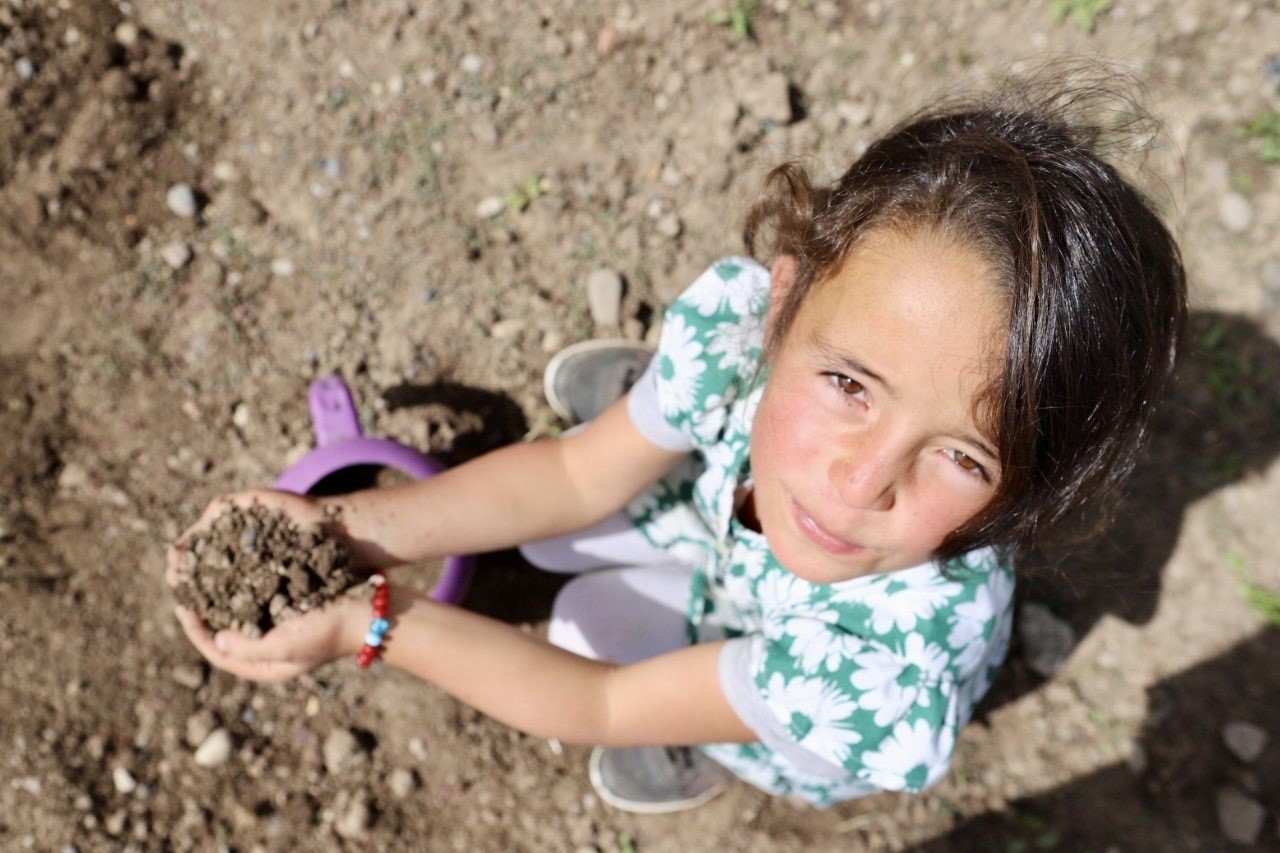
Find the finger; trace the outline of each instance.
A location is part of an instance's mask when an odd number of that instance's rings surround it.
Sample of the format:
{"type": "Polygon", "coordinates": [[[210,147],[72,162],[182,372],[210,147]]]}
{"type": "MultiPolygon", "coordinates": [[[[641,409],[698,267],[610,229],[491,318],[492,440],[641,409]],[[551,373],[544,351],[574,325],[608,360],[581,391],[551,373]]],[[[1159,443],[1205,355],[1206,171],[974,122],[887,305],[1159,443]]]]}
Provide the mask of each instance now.
{"type": "Polygon", "coordinates": [[[223,631],[216,636],[210,634],[207,628],[195,613],[179,605],[174,611],[184,632],[198,652],[217,668],[241,678],[256,681],[284,681],[295,677],[305,670],[301,667],[288,661],[244,660],[235,655],[237,641],[253,642],[235,632],[223,631]],[[230,646],[226,651],[220,646],[230,646]],[[218,637],[224,638],[220,645],[218,637]]]}

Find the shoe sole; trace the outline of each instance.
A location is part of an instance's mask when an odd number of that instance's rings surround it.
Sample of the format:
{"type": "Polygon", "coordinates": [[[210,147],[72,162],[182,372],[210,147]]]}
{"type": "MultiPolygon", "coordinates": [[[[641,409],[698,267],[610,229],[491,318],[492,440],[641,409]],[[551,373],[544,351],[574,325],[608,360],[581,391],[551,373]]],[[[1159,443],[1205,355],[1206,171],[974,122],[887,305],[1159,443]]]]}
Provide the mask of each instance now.
{"type": "Polygon", "coordinates": [[[662,802],[633,801],[616,795],[605,786],[599,767],[603,750],[598,746],[592,750],[588,764],[589,779],[596,794],[607,804],[622,811],[639,814],[658,814],[673,813],[692,809],[701,806],[723,793],[729,786],[728,780],[695,797],[662,802]]]}
{"type": "Polygon", "coordinates": [[[567,401],[561,397],[556,388],[556,378],[567,361],[583,353],[598,350],[619,348],[654,355],[654,348],[627,339],[593,339],[572,344],[556,353],[549,361],[543,375],[544,395],[550,408],[560,417],[567,421],[574,421],[575,417],[567,401]]]}

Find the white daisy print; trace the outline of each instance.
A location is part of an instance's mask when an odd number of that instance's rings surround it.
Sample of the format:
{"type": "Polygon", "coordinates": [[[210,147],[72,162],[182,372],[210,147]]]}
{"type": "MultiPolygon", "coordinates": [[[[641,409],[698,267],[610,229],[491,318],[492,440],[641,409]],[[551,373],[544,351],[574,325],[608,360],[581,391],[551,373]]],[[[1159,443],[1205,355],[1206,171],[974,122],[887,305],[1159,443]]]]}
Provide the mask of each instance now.
{"type": "Polygon", "coordinates": [[[906,633],[915,630],[918,622],[931,619],[940,609],[950,604],[950,600],[964,588],[958,583],[943,581],[909,585],[891,578],[885,582],[872,587],[859,590],[857,598],[872,611],[870,626],[875,633],[883,635],[895,630],[906,633]]]}
{"type": "Polygon", "coordinates": [[[881,743],[879,750],[863,752],[862,763],[881,779],[886,787],[895,789],[920,790],[940,778],[948,766],[953,740],[948,729],[934,730],[925,719],[913,722],[900,721],[881,743]]]}
{"type": "Polygon", "coordinates": [[[796,660],[799,670],[816,675],[820,671],[833,672],[849,659],[855,643],[861,644],[853,637],[834,636],[830,626],[838,623],[839,615],[836,611],[816,608],[805,618],[787,619],[784,635],[790,638],[788,653],[796,660]]]}
{"type": "Polygon", "coordinates": [[[675,314],[668,317],[663,328],[659,359],[660,380],[663,391],[659,396],[663,415],[669,417],[689,411],[697,397],[701,378],[707,366],[700,358],[704,347],[697,338],[698,330],[688,324],[684,317],[675,314]]]}
{"type": "Polygon", "coordinates": [[[800,677],[785,680],[780,673],[774,673],[770,678],[764,693],[765,699],[776,717],[802,746],[836,764],[843,764],[851,754],[852,746],[861,741],[862,737],[852,726],[848,719],[857,706],[837,688],[826,680],[800,677]]]}
{"type": "Polygon", "coordinates": [[[990,573],[986,584],[978,588],[974,600],[956,605],[947,643],[955,652],[957,666],[961,672],[968,673],[983,659],[988,649],[988,638],[993,636],[993,625],[996,615],[1006,612],[1013,593],[1012,575],[998,569],[990,573]]]}
{"type": "Polygon", "coordinates": [[[743,258],[729,258],[718,263],[699,276],[682,296],[681,301],[695,308],[701,316],[710,317],[722,312],[745,318],[762,313],[768,292],[768,272],[753,261],[743,258]]]}

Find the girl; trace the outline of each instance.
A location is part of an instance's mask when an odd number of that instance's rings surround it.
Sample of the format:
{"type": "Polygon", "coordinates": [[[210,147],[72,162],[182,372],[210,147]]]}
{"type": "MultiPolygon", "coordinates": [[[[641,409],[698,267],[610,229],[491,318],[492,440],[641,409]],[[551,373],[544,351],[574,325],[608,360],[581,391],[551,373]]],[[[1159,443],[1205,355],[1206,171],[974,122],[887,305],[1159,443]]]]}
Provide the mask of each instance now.
{"type": "MultiPolygon", "coordinates": [[[[657,354],[629,394],[565,437],[510,446],[426,481],[393,489],[320,499],[256,490],[213,502],[202,525],[230,502],[275,506],[302,522],[324,522],[370,571],[450,553],[480,552],[524,543],[533,563],[583,574],[565,586],[554,607],[548,641],[390,585],[390,629],[381,656],[500,720],[539,736],[596,745],[590,775],[605,801],[640,812],[682,809],[713,796],[733,774],[764,789],[821,805],[883,789],[917,791],[942,778],[957,736],[1005,655],[1011,627],[1012,560],[1053,523],[1113,493],[1132,467],[1155,405],[1170,378],[1185,313],[1184,277],[1175,243],[1143,197],[1092,150],[1097,136],[1049,99],[1005,95],[919,114],[875,142],[831,187],[816,187],[795,164],[776,168],[746,223],[746,246],[771,261],[731,258],[712,266],[669,308],[657,354]]],[[[369,605],[346,598],[252,640],[224,631],[213,638],[188,611],[177,614],[189,638],[213,664],[247,679],[279,681],[363,649],[369,605]]],[[[571,386],[571,365],[610,353],[594,347],[557,362],[571,386]]]]}

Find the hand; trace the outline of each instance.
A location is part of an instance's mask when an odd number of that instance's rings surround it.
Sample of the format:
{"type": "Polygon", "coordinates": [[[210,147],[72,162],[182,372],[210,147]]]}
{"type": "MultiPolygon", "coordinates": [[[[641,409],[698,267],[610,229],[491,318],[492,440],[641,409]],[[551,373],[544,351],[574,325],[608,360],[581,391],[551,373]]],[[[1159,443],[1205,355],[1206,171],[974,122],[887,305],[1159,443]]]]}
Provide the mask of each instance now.
{"type": "Polygon", "coordinates": [[[273,682],[292,679],[320,665],[344,656],[354,657],[363,645],[364,630],[369,620],[368,603],[351,596],[342,596],[329,604],[281,623],[258,639],[252,639],[236,632],[225,630],[211,636],[207,628],[194,612],[184,607],[175,607],[175,613],[186,636],[203,656],[216,667],[244,679],[273,682]]]}

